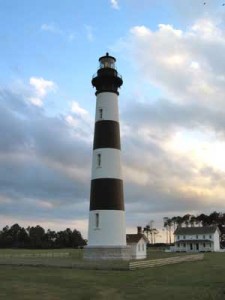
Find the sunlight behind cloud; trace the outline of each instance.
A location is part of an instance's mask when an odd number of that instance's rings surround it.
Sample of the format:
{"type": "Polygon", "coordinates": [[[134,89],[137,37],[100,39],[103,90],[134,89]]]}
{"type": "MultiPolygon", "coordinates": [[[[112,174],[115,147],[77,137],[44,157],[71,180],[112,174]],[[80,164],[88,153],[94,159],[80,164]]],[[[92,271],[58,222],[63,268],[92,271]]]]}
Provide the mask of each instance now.
{"type": "Polygon", "coordinates": [[[180,130],[173,136],[171,140],[167,141],[166,148],[171,151],[175,154],[181,154],[192,159],[193,163],[195,163],[197,167],[202,168],[200,167],[209,166],[216,169],[221,171],[225,171],[225,155],[224,157],[225,149],[225,142],[223,141],[216,140],[216,136],[212,134],[194,131],[180,130]]]}

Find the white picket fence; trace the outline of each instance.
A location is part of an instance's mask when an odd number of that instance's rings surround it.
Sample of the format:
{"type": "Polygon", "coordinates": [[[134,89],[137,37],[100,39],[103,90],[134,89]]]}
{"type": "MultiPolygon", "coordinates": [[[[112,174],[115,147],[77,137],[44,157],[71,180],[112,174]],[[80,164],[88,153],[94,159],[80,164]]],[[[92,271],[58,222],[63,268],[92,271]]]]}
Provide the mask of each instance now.
{"type": "Polygon", "coordinates": [[[130,262],[129,265],[129,269],[132,270],[146,268],[154,267],[158,266],[162,266],[166,265],[179,263],[183,262],[194,261],[202,260],[204,258],[204,254],[195,254],[193,255],[188,255],[178,256],[160,259],[150,260],[146,260],[130,262]]]}

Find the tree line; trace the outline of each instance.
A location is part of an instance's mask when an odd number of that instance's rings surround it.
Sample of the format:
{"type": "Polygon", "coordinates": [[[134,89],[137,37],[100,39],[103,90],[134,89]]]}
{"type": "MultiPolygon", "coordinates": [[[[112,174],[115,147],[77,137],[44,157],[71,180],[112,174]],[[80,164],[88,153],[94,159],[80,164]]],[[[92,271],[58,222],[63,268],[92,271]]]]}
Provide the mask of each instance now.
{"type": "Polygon", "coordinates": [[[202,214],[195,216],[190,214],[186,214],[182,216],[175,216],[171,218],[167,217],[163,218],[164,223],[164,227],[166,231],[166,233],[167,243],[171,244],[172,240],[172,234],[176,229],[179,226],[184,226],[188,227],[193,226],[209,226],[214,225],[218,226],[221,232],[221,241],[225,243],[225,213],[215,211],[208,215],[202,213],[202,214]]]}
{"type": "Polygon", "coordinates": [[[0,248],[30,248],[37,249],[60,248],[77,248],[86,245],[86,242],[79,231],[75,229],[73,231],[69,228],[65,229],[66,230],[56,232],[49,229],[47,231],[39,225],[28,227],[26,228],[22,227],[18,224],[15,224],[10,227],[6,225],[0,232],[0,248]]]}

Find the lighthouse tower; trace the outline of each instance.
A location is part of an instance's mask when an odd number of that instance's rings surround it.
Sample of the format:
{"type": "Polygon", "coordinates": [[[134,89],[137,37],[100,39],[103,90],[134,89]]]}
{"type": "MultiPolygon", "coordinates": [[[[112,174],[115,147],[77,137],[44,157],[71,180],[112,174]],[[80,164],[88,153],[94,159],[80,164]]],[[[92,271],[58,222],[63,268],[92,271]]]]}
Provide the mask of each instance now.
{"type": "Polygon", "coordinates": [[[121,168],[121,153],[120,134],[118,104],[118,88],[120,88],[123,82],[115,67],[115,58],[106,53],[106,55],[99,58],[100,65],[96,75],[92,78],[92,84],[96,89],[96,103],[95,124],[93,148],[92,171],[90,198],[89,222],[88,233],[88,245],[85,249],[83,258],[92,260],[105,259],[128,259],[128,255],[129,250],[126,245],[125,218],[123,188],[123,182],[121,168]]]}

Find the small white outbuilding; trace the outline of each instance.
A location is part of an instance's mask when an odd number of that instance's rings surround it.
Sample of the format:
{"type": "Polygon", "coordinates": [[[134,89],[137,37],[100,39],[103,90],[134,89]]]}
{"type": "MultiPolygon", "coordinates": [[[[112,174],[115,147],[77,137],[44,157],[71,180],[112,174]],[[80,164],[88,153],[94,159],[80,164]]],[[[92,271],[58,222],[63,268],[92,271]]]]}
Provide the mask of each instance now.
{"type": "Polygon", "coordinates": [[[148,241],[147,237],[143,234],[142,233],[142,229],[141,227],[137,227],[137,234],[127,234],[126,237],[127,244],[130,248],[131,259],[145,259],[147,256],[147,247],[148,241]]]}

